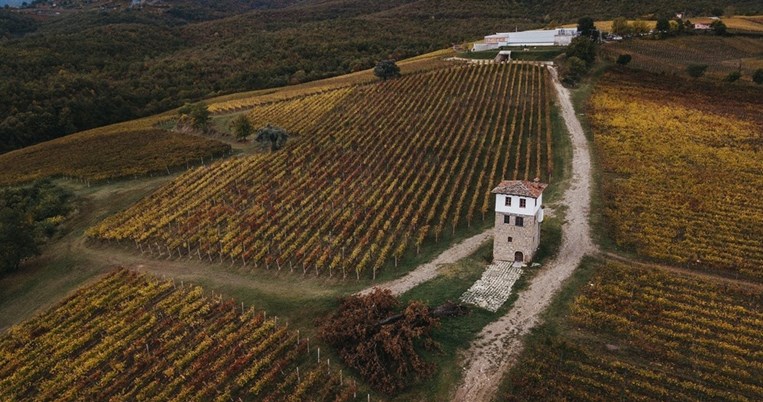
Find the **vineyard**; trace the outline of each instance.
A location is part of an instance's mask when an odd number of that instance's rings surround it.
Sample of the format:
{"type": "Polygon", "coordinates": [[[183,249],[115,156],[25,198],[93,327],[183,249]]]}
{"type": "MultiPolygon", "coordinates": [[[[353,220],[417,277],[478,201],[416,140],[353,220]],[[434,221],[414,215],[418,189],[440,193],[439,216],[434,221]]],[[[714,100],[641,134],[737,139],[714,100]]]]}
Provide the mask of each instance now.
{"type": "Polygon", "coordinates": [[[763,277],[763,203],[760,191],[763,187],[763,164],[761,98],[754,90],[741,88],[734,92],[715,85],[681,84],[680,80],[667,81],[650,75],[627,72],[611,72],[603,78],[594,93],[591,104],[594,136],[605,177],[602,182],[608,224],[617,244],[646,256],[701,269],[721,270],[727,274],[762,281],[763,277]]]}
{"type": "Polygon", "coordinates": [[[190,163],[197,164],[202,160],[227,153],[230,147],[220,142],[189,135],[154,129],[118,129],[127,124],[114,127],[108,127],[75,134],[0,155],[0,185],[16,184],[46,177],[62,176],[95,181],[140,175],[156,172],[165,172],[174,167],[190,163]]]}
{"type": "Polygon", "coordinates": [[[306,96],[300,96],[283,101],[260,105],[247,115],[253,127],[262,127],[271,124],[288,129],[292,133],[309,135],[317,128],[325,114],[330,112],[354,90],[350,88],[342,88],[319,94],[314,94],[306,96]]]}
{"type": "MultiPolygon", "coordinates": [[[[313,95],[319,95],[323,93],[341,89],[347,89],[357,85],[373,83],[379,79],[373,75],[373,70],[364,70],[316,81],[280,88],[276,90],[270,89],[241,93],[214,98],[208,101],[210,112],[217,114],[230,113],[275,103],[277,104],[281,101],[313,95]]],[[[443,56],[450,55],[454,53],[451,49],[446,49],[403,60],[397,63],[401,70],[401,73],[406,75],[425,72],[448,66],[447,62],[443,61],[443,56]]]]}
{"type": "Polygon", "coordinates": [[[698,35],[659,40],[630,40],[618,43],[612,43],[601,47],[602,51],[609,58],[614,60],[619,54],[629,54],[633,57],[629,66],[652,72],[664,72],[678,74],[685,74],[686,67],[691,64],[708,64],[707,74],[721,78],[731,72],[736,71],[740,68],[743,75],[742,80],[751,81],[750,77],[753,71],[758,68],[763,60],[763,39],[752,37],[725,37],[705,35],[698,35]]]}
{"type": "Polygon", "coordinates": [[[407,252],[416,252],[427,238],[437,240],[460,227],[482,222],[492,214],[490,189],[501,179],[550,179],[552,152],[548,71],[542,66],[525,64],[461,66],[421,73],[372,85],[360,85],[255,108],[250,115],[255,122],[276,121],[288,130],[303,131],[301,137],[279,152],[229,160],[185,174],[131,208],[88,230],[89,236],[105,240],[127,241],[143,252],[169,258],[190,258],[237,263],[257,268],[311,272],[333,276],[367,272],[374,277],[383,266],[395,263],[407,252]],[[303,104],[309,119],[299,119],[303,104]]]}
{"type": "Polygon", "coordinates": [[[561,333],[547,336],[531,343],[507,381],[508,391],[504,398],[508,400],[703,400],[763,400],[763,297],[758,289],[716,284],[710,281],[619,263],[593,261],[593,278],[580,284],[579,293],[569,309],[559,314],[561,333]]]}
{"type": "Polygon", "coordinates": [[[36,318],[13,327],[0,336],[0,400],[153,400],[204,401],[257,400],[262,401],[349,400],[355,389],[346,384],[339,369],[315,358],[316,350],[309,352],[309,340],[262,312],[204,294],[201,288],[185,286],[124,270],[120,270],[85,288],[36,318]]]}

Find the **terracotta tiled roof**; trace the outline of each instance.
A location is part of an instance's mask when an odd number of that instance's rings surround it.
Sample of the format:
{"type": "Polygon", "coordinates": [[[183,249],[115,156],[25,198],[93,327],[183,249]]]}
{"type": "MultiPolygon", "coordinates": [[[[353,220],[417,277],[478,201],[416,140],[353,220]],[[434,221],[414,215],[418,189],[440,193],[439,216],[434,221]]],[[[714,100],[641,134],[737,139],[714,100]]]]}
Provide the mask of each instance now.
{"type": "Polygon", "coordinates": [[[548,185],[544,183],[527,181],[523,180],[505,180],[500,182],[498,186],[492,190],[492,193],[522,196],[535,198],[539,197],[547,186],[548,185]]]}

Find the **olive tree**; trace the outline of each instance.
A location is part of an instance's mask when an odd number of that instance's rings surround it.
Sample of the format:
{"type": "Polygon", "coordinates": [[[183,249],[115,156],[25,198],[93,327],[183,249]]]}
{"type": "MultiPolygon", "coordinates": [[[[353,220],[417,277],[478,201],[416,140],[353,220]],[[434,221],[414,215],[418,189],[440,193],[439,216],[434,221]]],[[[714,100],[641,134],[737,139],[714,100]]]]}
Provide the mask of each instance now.
{"type": "Polygon", "coordinates": [[[285,144],[289,136],[287,131],[282,128],[268,124],[268,125],[257,130],[255,139],[258,143],[270,145],[270,150],[274,152],[282,148],[285,144]]]}

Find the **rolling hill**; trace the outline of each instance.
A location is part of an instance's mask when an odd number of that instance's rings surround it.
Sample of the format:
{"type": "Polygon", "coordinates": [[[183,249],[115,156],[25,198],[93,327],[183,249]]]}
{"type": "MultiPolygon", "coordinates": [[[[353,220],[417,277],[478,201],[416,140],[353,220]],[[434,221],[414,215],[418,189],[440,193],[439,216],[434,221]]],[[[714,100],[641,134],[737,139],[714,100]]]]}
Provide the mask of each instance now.
{"type": "MultiPolygon", "coordinates": [[[[392,396],[402,400],[446,398],[461,381],[470,357],[496,361],[520,354],[498,397],[509,400],[539,399],[754,400],[763,398],[762,317],[763,211],[761,90],[746,80],[732,83],[715,80],[732,59],[758,57],[759,37],[687,37],[613,44],[611,53],[633,52],[631,66],[599,65],[572,93],[587,109],[554,106],[556,93],[567,100],[564,87],[551,88],[552,67],[526,62],[492,64],[442,60],[452,49],[400,62],[404,76],[380,82],[368,69],[377,59],[418,54],[496,30],[574,20],[578,15],[644,17],[670,13],[678,6],[689,13],[707,13],[718,7],[735,6],[739,12],[756,11],[759,2],[695,0],[690,5],[661,2],[443,0],[208,1],[184,0],[160,7],[111,11],[76,9],[56,20],[4,13],[9,28],[0,46],[3,102],[0,107],[0,185],[59,175],[95,180],[165,171],[230,148],[200,136],[165,131],[173,112],[135,120],[128,119],[169,109],[185,101],[206,98],[218,128],[243,115],[257,128],[274,123],[291,133],[283,150],[244,153],[165,178],[89,184],[56,181],[75,192],[77,207],[40,257],[24,261],[25,268],[0,279],[0,307],[3,326],[16,324],[0,332],[0,399],[115,400],[352,400],[354,392],[332,350],[308,349],[314,325],[346,296],[409,272],[416,263],[436,274],[403,294],[404,299],[442,302],[459,297],[491,261],[490,243],[463,260],[437,266],[461,238],[494,225],[492,186],[502,179],[540,179],[549,184],[540,263],[524,267],[509,302],[496,314],[477,309],[439,327],[434,339],[445,343],[444,354],[425,356],[444,363],[437,377],[422,380],[412,394],[392,396]],[[689,80],[671,75],[696,60],[714,64],[710,79],[689,80]],[[498,354],[468,352],[471,345],[497,345],[498,354]],[[571,249],[595,255],[565,263],[571,249]],[[585,229],[589,211],[596,247],[585,229]],[[596,160],[579,151],[590,143],[596,160]],[[581,118],[589,138],[573,126],[581,118]],[[511,336],[519,346],[504,355],[511,336]],[[55,138],[91,125],[97,128],[55,138]],[[167,281],[138,271],[174,277],[167,281]],[[658,63],[657,73],[639,70],[658,63]],[[564,122],[575,137],[567,142],[564,122]],[[52,140],[9,151],[44,138],[52,140]],[[268,311],[244,308],[243,302],[268,311]]],[[[477,364],[475,372],[503,374],[506,365],[490,371],[477,364]]]]}
{"type": "Polygon", "coordinates": [[[461,1],[445,0],[400,0],[380,2],[367,0],[257,1],[230,0],[223,2],[188,0],[177,2],[159,2],[160,8],[79,11],[41,20],[8,11],[0,11],[0,34],[9,37],[0,48],[0,74],[7,78],[0,82],[0,92],[6,96],[0,107],[0,153],[78,131],[162,112],[187,102],[211,96],[328,77],[371,67],[378,59],[408,57],[477,38],[491,32],[571,21],[585,15],[603,18],[661,13],[671,15],[676,9],[707,14],[713,8],[732,4],[739,13],[760,11],[758,2],[745,0],[718,2],[695,0],[688,5],[659,2],[609,2],[578,0],[571,3],[546,0],[541,2],[484,0],[461,1]]]}

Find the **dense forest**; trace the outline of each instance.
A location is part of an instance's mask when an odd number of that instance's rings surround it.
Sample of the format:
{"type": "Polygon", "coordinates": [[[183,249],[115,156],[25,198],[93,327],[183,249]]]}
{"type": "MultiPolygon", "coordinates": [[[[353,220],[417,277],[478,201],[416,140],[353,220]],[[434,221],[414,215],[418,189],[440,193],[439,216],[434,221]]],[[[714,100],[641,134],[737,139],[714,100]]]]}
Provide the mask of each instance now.
{"type": "Polygon", "coordinates": [[[160,3],[163,7],[121,8],[117,10],[89,9],[41,19],[33,13],[0,9],[0,91],[4,101],[0,103],[0,153],[81,130],[156,113],[209,96],[317,79],[372,67],[378,59],[407,57],[477,38],[494,31],[544,26],[588,15],[601,19],[621,15],[632,17],[672,13],[678,10],[697,15],[710,13],[720,6],[738,13],[763,12],[760,2],[747,0],[727,1],[691,0],[688,5],[652,0],[641,2],[592,0],[545,1],[459,0],[323,0],[228,0],[222,1],[186,0],[160,3]]]}

